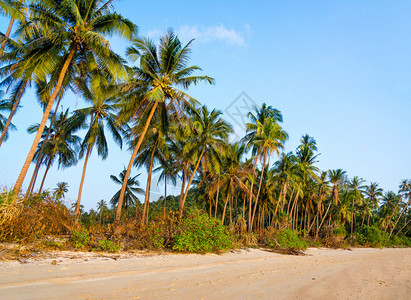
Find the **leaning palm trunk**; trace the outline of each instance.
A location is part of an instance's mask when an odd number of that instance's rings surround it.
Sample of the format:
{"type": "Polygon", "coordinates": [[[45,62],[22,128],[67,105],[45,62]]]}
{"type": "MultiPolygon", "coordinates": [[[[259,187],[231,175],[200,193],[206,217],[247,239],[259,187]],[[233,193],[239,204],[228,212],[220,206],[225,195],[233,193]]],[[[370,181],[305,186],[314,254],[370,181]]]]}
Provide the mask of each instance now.
{"type": "Polygon", "coordinates": [[[164,205],[164,209],[163,207],[164,213],[164,219],[166,216],[166,206],[167,190],[167,176],[165,176],[165,190],[164,205]]]}
{"type": "Polygon", "coordinates": [[[399,236],[398,235],[411,221],[411,219],[409,220],[405,223],[403,227],[401,227],[399,231],[395,234],[395,236],[399,236]]]}
{"type": "Polygon", "coordinates": [[[9,23],[5,36],[4,36],[5,38],[1,45],[0,52],[0,57],[1,57],[4,51],[6,44],[11,32],[15,19],[12,18],[9,23]]]}
{"type": "Polygon", "coordinates": [[[55,119],[58,109],[60,103],[62,98],[62,94],[61,92],[54,112],[46,135],[40,150],[39,153],[35,168],[26,194],[26,199],[33,192],[37,177],[43,158],[43,154],[45,146],[51,132],[52,127],[55,121],[55,119]]]}
{"type": "Polygon", "coordinates": [[[135,148],[132,155],[128,165],[127,171],[126,171],[123,182],[121,191],[119,197],[118,205],[117,207],[115,220],[114,224],[118,225],[120,220],[122,207],[128,179],[134,162],[134,160],[142,143],[149,126],[152,118],[158,105],[158,102],[156,101],[153,106],[148,117],[145,125],[135,148]]]}
{"type": "MultiPolygon", "coordinates": [[[[251,180],[250,184],[251,188],[250,186],[249,201],[248,219],[248,232],[251,233],[252,231],[252,207],[253,189],[253,183],[251,180]]],[[[257,163],[257,159],[258,155],[256,155],[254,164],[253,169],[253,175],[255,175],[256,171],[257,163]]]]}
{"type": "Polygon", "coordinates": [[[191,175],[184,194],[182,201],[180,202],[179,209],[179,221],[181,221],[183,213],[184,207],[185,202],[188,194],[191,183],[196,173],[202,159],[203,155],[205,151],[205,149],[204,147],[199,157],[196,165],[191,175]]]}
{"type": "Polygon", "coordinates": [[[45,182],[46,177],[51,165],[52,159],[51,157],[50,157],[42,180],[38,193],[41,193],[43,188],[43,186],[45,182]]]}
{"type": "Polygon", "coordinates": [[[406,205],[401,212],[390,232],[390,236],[389,234],[390,238],[395,228],[401,217],[408,207],[410,203],[411,199],[409,200],[408,201],[406,205]]]}
{"type": "MultiPolygon", "coordinates": [[[[2,133],[0,137],[0,146],[1,146],[3,141],[4,141],[7,131],[11,123],[11,121],[16,111],[22,96],[24,91],[27,84],[27,80],[26,80],[21,87],[9,115],[7,120],[4,126],[2,133]]],[[[0,55],[1,57],[1,53],[0,55]]]]}
{"type": "Polygon", "coordinates": [[[76,51],[76,47],[72,47],[65,62],[64,63],[62,68],[55,88],[49,100],[41,122],[34,140],[28,155],[21,171],[14,187],[14,191],[17,198],[17,196],[21,189],[26,175],[29,167],[32,161],[37,147],[44,129],[52,107],[55,99],[59,92],[62,86],[63,81],[69,66],[72,61],[76,51]]]}
{"type": "Polygon", "coordinates": [[[151,185],[151,181],[153,164],[155,150],[153,147],[153,150],[151,154],[150,161],[149,171],[147,181],[146,192],[145,196],[145,200],[143,210],[142,225],[146,225],[145,224],[148,220],[148,213],[149,209],[148,204],[150,196],[151,185]],[[147,219],[146,221],[146,217],[147,215],[147,219]]]}
{"type": "Polygon", "coordinates": [[[229,194],[228,192],[227,198],[225,202],[222,216],[222,224],[224,225],[225,216],[227,205],[229,201],[229,194]]]}
{"type": "Polygon", "coordinates": [[[88,160],[91,153],[92,147],[93,146],[89,146],[87,150],[85,159],[83,169],[79,190],[78,197],[76,205],[75,214],[75,225],[77,225],[79,220],[79,216],[81,199],[82,191],[85,177],[88,160]]]}
{"type": "Polygon", "coordinates": [[[251,227],[253,226],[254,220],[255,215],[257,207],[259,196],[261,189],[262,181],[264,173],[265,166],[267,154],[267,152],[265,152],[264,157],[264,159],[261,174],[259,186],[257,193],[255,202],[252,216],[251,223],[251,227]]]}

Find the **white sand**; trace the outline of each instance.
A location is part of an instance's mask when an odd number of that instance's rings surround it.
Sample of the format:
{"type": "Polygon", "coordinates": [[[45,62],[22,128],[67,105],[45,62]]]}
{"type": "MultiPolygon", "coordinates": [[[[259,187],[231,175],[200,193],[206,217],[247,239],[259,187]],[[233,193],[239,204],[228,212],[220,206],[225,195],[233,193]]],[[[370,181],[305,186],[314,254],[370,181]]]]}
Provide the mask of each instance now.
{"type": "Polygon", "coordinates": [[[260,299],[411,299],[411,249],[358,249],[350,250],[310,249],[306,251],[307,256],[289,256],[253,249],[233,252],[222,255],[181,255],[171,254],[148,256],[137,255],[130,257],[121,256],[118,260],[107,258],[93,258],[87,255],[80,259],[68,259],[74,254],[60,253],[55,266],[51,264],[52,259],[33,261],[23,264],[16,262],[0,262],[0,299],[74,299],[78,298],[91,299],[260,299]]]}

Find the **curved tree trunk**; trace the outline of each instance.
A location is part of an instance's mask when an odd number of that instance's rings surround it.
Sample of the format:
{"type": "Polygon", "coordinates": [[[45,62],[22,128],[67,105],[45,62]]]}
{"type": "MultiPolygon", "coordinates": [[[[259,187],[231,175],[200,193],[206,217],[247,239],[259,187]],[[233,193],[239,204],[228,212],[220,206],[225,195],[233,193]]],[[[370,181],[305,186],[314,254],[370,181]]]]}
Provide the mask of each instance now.
{"type": "MultiPolygon", "coordinates": [[[[251,233],[252,231],[252,207],[253,189],[253,182],[250,182],[250,186],[249,201],[248,218],[248,232],[251,233]]],[[[255,175],[256,171],[257,164],[258,160],[258,153],[255,158],[255,160],[253,168],[253,175],[255,175]]]]}
{"type": "Polygon", "coordinates": [[[61,101],[62,97],[62,93],[60,93],[58,101],[54,112],[45,138],[39,153],[38,159],[36,163],[35,169],[34,169],[28,189],[27,188],[26,198],[33,192],[37,177],[43,158],[43,154],[45,146],[51,132],[53,124],[54,124],[59,105],[61,101]]]}
{"type": "Polygon", "coordinates": [[[134,150],[130,160],[128,166],[123,182],[121,192],[120,192],[118,204],[116,212],[115,220],[114,225],[118,225],[120,220],[122,207],[123,202],[126,189],[127,183],[134,161],[135,158],[144,138],[150,124],[151,120],[158,105],[158,102],[156,101],[153,106],[148,117],[144,129],[143,127],[143,131],[141,134],[137,144],[134,150]]]}
{"type": "Polygon", "coordinates": [[[41,192],[43,188],[43,186],[45,182],[46,177],[51,165],[52,160],[53,159],[49,158],[49,162],[48,163],[43,177],[38,193],[42,193],[41,192]]]}
{"type": "Polygon", "coordinates": [[[164,209],[163,207],[164,213],[164,219],[166,216],[166,206],[167,190],[167,177],[165,174],[165,190],[164,205],[164,209]]]}
{"type": "Polygon", "coordinates": [[[205,148],[203,148],[196,165],[187,184],[186,190],[184,194],[184,196],[181,202],[180,201],[179,212],[179,221],[181,221],[183,213],[184,207],[185,202],[188,194],[191,183],[195,175],[200,164],[202,158],[205,151],[205,148]]]}
{"type": "Polygon", "coordinates": [[[78,197],[76,205],[75,214],[75,225],[77,225],[79,220],[79,216],[81,199],[82,191],[85,177],[88,160],[91,152],[92,148],[90,145],[87,150],[85,159],[83,167],[82,177],[81,178],[79,190],[78,197]]]}
{"type": "Polygon", "coordinates": [[[59,92],[62,86],[63,81],[66,73],[71,62],[72,61],[76,51],[76,47],[71,46],[69,54],[67,58],[63,65],[55,88],[49,100],[38,130],[30,150],[28,155],[16,182],[14,187],[14,191],[17,196],[21,189],[26,175],[29,167],[33,159],[34,155],[47,121],[49,115],[55,99],[59,92]]]}
{"type": "Polygon", "coordinates": [[[257,193],[255,202],[252,216],[251,223],[251,227],[253,226],[254,220],[255,215],[258,202],[259,196],[261,189],[262,181],[264,173],[265,166],[267,155],[267,150],[264,154],[264,160],[263,162],[261,174],[259,186],[257,193]]]}
{"type": "Polygon", "coordinates": [[[13,105],[12,109],[4,126],[2,133],[0,137],[0,146],[1,146],[3,141],[4,141],[7,131],[11,123],[11,121],[16,111],[27,84],[27,79],[22,85],[16,98],[13,105]]]}
{"type": "Polygon", "coordinates": [[[2,56],[8,39],[10,35],[15,19],[12,18],[9,23],[5,36],[5,38],[1,45],[0,52],[0,57],[2,56]]]}
{"type": "Polygon", "coordinates": [[[220,188],[219,183],[219,179],[217,179],[217,190],[215,204],[215,212],[214,216],[216,219],[217,215],[218,207],[219,191],[220,188]]]}
{"type": "Polygon", "coordinates": [[[222,224],[224,225],[225,214],[226,212],[227,205],[229,201],[229,192],[227,195],[227,198],[225,202],[222,216],[222,224]]]}
{"type": "Polygon", "coordinates": [[[153,164],[155,149],[153,148],[150,159],[149,171],[147,181],[146,189],[145,200],[143,210],[142,225],[146,224],[146,221],[148,221],[148,211],[149,209],[148,204],[150,196],[151,185],[151,181],[153,164]]]}
{"type": "Polygon", "coordinates": [[[390,233],[389,237],[390,235],[390,238],[395,228],[401,217],[408,207],[410,203],[411,199],[410,198],[407,203],[403,210],[401,212],[398,218],[397,219],[397,220],[394,224],[394,225],[391,230],[390,233]]]}

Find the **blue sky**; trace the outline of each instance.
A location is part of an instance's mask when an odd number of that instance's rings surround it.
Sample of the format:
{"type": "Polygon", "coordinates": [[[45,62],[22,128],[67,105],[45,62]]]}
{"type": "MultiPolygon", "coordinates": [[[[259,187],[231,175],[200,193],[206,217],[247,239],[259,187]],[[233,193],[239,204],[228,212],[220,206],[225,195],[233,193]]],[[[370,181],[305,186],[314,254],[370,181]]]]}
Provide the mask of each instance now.
{"type": "MultiPolygon", "coordinates": [[[[238,116],[232,119],[230,109],[236,107],[244,111],[243,98],[231,105],[236,98],[244,92],[250,97],[249,103],[261,104],[265,102],[281,110],[284,117],[283,127],[290,135],[285,151],[294,150],[303,134],[307,133],[317,140],[320,156],[318,165],[322,170],[343,168],[350,177],[357,176],[379,184],[386,190],[396,190],[401,179],[410,178],[411,162],[410,154],[411,144],[411,17],[411,2],[407,1],[198,1],[157,1],[150,7],[136,1],[122,0],[115,3],[116,10],[138,24],[140,34],[156,39],[170,27],[186,42],[195,37],[192,49],[192,63],[201,66],[204,73],[217,79],[214,86],[201,85],[190,89],[190,93],[207,106],[225,111],[224,117],[235,126],[236,134],[241,135],[243,131],[242,120],[238,116]]],[[[13,120],[18,129],[0,149],[0,186],[10,187],[16,180],[34,137],[27,134],[26,127],[41,120],[41,111],[33,93],[29,91],[22,100],[23,107],[13,120]]],[[[100,199],[108,201],[120,187],[110,180],[109,175],[117,175],[128,162],[131,153],[110,143],[109,158],[103,162],[95,153],[91,157],[87,172],[83,196],[85,208],[94,208],[100,199]]],[[[63,170],[50,170],[45,186],[53,189],[58,181],[69,182],[68,200],[76,199],[83,164],[82,159],[76,167],[63,170]]],[[[62,102],[64,108],[76,109],[84,105],[80,97],[70,94],[62,102]]],[[[111,46],[123,55],[128,44],[114,37],[111,46]]],[[[0,30],[4,32],[9,20],[1,17],[0,30]]],[[[153,185],[153,192],[162,193],[163,185],[153,185]]],[[[141,186],[145,186],[145,172],[141,170],[141,186]]],[[[24,182],[27,187],[32,170],[24,182]]]]}

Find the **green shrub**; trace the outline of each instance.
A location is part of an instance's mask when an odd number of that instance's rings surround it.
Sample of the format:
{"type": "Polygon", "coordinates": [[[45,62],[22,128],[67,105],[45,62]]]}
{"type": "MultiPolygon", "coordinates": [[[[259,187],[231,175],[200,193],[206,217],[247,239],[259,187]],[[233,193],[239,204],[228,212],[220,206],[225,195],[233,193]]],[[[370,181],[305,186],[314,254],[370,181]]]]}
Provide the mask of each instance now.
{"type": "Polygon", "coordinates": [[[283,229],[277,233],[275,237],[272,237],[269,241],[268,246],[274,248],[279,248],[291,250],[303,250],[307,249],[309,245],[304,241],[300,239],[296,233],[289,229],[283,229]]]}
{"type": "Polygon", "coordinates": [[[333,235],[337,237],[345,238],[347,236],[347,232],[345,228],[343,227],[337,227],[333,229],[333,235]]]}
{"type": "Polygon", "coordinates": [[[391,245],[396,246],[400,246],[411,247],[411,239],[405,236],[395,236],[391,237],[391,245]]]}
{"type": "Polygon", "coordinates": [[[390,242],[388,234],[384,232],[373,226],[365,226],[358,228],[354,234],[355,238],[355,239],[360,245],[365,246],[379,247],[384,246],[390,246],[390,242]]]}
{"type": "Polygon", "coordinates": [[[206,215],[197,210],[196,210],[189,213],[188,217],[183,220],[177,235],[175,237],[173,249],[178,251],[202,253],[213,252],[228,249],[231,247],[231,239],[226,227],[221,224],[221,221],[214,218],[210,218],[206,215]]]}
{"type": "Polygon", "coordinates": [[[85,248],[90,240],[90,236],[88,231],[84,229],[83,229],[79,231],[73,231],[70,241],[72,244],[76,249],[80,249],[85,248]]]}
{"type": "Polygon", "coordinates": [[[98,250],[102,251],[111,252],[115,253],[119,251],[121,247],[114,242],[110,240],[100,239],[102,240],[98,240],[98,248],[92,250],[98,250]]]}

